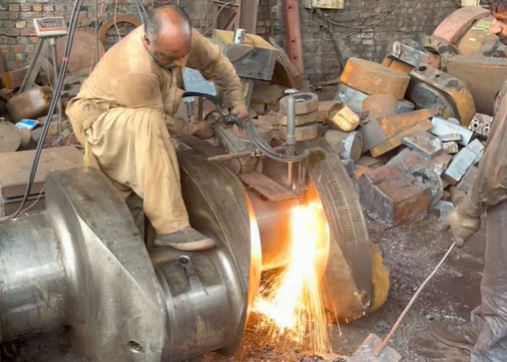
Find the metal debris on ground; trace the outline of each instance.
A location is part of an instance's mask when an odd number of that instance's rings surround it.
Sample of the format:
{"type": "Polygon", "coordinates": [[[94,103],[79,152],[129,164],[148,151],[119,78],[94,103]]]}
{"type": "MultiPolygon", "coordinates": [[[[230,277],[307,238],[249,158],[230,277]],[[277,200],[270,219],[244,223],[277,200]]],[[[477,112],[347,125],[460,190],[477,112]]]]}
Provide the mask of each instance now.
{"type": "Polygon", "coordinates": [[[444,178],[453,185],[457,184],[464,176],[468,170],[472,166],[479,161],[482,156],[484,150],[484,146],[479,140],[475,140],[460,151],[453,160],[451,164],[444,174],[444,178]]]}
{"type": "Polygon", "coordinates": [[[410,135],[406,137],[402,140],[402,143],[409,148],[421,153],[425,158],[432,159],[442,151],[442,143],[437,137],[433,136],[427,132],[422,132],[410,135]]]}

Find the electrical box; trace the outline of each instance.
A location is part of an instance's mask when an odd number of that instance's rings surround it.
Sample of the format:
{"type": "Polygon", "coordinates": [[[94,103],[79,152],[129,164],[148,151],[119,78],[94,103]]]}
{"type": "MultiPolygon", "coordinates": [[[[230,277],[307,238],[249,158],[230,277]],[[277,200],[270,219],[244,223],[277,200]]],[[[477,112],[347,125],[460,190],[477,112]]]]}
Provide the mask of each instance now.
{"type": "Polygon", "coordinates": [[[303,4],[305,8],[313,8],[332,9],[343,9],[345,0],[304,0],[304,4],[303,4]]]}
{"type": "Polygon", "coordinates": [[[33,19],[34,28],[38,37],[52,37],[63,36],[67,35],[66,23],[63,17],[50,17],[46,18],[37,18],[33,19]]]}

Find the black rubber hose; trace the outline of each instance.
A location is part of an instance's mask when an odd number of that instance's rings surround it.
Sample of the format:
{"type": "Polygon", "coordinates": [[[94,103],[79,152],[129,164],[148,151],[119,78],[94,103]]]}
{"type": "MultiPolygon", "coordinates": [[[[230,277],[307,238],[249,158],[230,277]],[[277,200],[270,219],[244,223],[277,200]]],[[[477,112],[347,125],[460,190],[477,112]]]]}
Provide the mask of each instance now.
{"type": "Polygon", "coordinates": [[[183,98],[196,97],[204,98],[208,100],[212,103],[214,104],[218,111],[222,111],[223,110],[220,102],[218,98],[219,97],[214,96],[210,94],[192,91],[188,91],[190,92],[185,92],[182,97],[183,98]]]}
{"type": "Polygon", "coordinates": [[[68,34],[65,46],[64,56],[50,105],[46,121],[42,128],[41,136],[38,142],[31,168],[28,183],[21,203],[17,210],[13,214],[0,218],[0,222],[4,222],[12,219],[18,216],[22,211],[31,193],[41,155],[43,148],[44,142],[47,136],[52,119],[56,110],[63,86],[66,74],[75,31],[77,26],[77,20],[84,0],[76,0],[72,11],[68,34]]]}
{"type": "MultiPolygon", "coordinates": [[[[285,163],[302,161],[307,158],[308,152],[298,155],[289,155],[278,152],[265,142],[263,138],[259,134],[255,125],[250,119],[241,119],[231,118],[227,123],[235,124],[239,127],[244,130],[248,137],[257,148],[267,157],[274,160],[285,163]]],[[[217,111],[221,114],[223,114],[223,110],[220,102],[218,98],[209,94],[198,92],[185,92],[182,98],[195,97],[201,97],[206,99],[215,105],[217,111]]]]}
{"type": "Polygon", "coordinates": [[[255,125],[250,119],[239,120],[240,128],[244,129],[248,137],[254,144],[258,148],[264,153],[267,157],[280,162],[289,163],[294,162],[298,162],[302,161],[308,157],[308,151],[298,155],[289,155],[278,152],[265,142],[265,141],[259,134],[255,125]]]}

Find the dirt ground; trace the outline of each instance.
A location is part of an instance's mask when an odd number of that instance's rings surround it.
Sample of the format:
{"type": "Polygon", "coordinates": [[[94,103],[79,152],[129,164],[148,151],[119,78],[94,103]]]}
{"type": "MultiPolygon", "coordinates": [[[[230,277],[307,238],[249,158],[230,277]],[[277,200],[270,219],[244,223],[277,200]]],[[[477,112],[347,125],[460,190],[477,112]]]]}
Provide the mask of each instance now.
{"type": "MultiPolygon", "coordinates": [[[[406,227],[388,228],[368,220],[368,226],[372,240],[380,245],[391,274],[391,292],[388,302],[379,312],[347,325],[333,326],[333,345],[336,356],[329,357],[315,356],[311,353],[287,347],[272,344],[252,326],[247,329],[241,348],[236,357],[226,358],[213,353],[193,362],[259,361],[341,361],[340,355],[350,355],[371,332],[384,337],[413,293],[444,254],[451,242],[450,235],[437,232],[437,217],[433,215],[418,224],[406,227]]],[[[481,230],[463,250],[453,252],[449,261],[422,294],[390,345],[403,355],[403,361],[417,362],[422,361],[469,361],[468,355],[462,351],[445,347],[434,341],[428,332],[429,323],[435,319],[453,319],[464,320],[468,319],[470,312],[480,302],[479,287],[482,269],[485,231],[481,230]]],[[[56,334],[39,336],[4,347],[2,361],[40,361],[51,362],[56,361],[77,362],[83,360],[71,352],[70,347],[63,343],[61,336],[56,334]]]]}

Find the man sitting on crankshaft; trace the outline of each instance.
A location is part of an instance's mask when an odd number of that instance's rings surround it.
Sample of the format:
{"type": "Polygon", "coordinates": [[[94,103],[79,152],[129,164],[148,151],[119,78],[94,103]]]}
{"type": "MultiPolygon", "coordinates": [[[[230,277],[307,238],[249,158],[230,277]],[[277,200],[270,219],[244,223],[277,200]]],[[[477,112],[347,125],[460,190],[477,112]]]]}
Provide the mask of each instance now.
{"type": "Polygon", "coordinates": [[[247,110],[243,102],[240,80],[229,60],[220,52],[219,48],[191,27],[189,18],[181,8],[170,5],[151,10],[144,25],[137,28],[106,52],[89,77],[83,84],[79,93],[69,104],[66,110],[78,139],[85,147],[88,154],[97,161],[99,167],[127,197],[133,192],[143,199],[143,209],[158,234],[154,245],[171,246],[180,250],[204,250],[214,246],[214,241],[191,228],[186,208],[182,197],[178,161],[170,137],[194,134],[202,139],[212,137],[212,127],[206,122],[187,123],[176,116],[184,92],[182,88],[182,72],[185,66],[196,69],[224,91],[225,105],[233,110],[239,118],[246,116],[247,110]]]}
{"type": "MultiPolygon", "coordinates": [[[[507,360],[507,82],[505,82],[498,98],[492,129],[485,152],[480,164],[479,173],[471,189],[464,200],[450,215],[446,223],[456,238],[458,247],[462,245],[480,229],[482,215],[486,212],[487,220],[486,246],[483,277],[481,283],[481,305],[472,312],[470,323],[459,324],[441,321],[432,323],[431,334],[440,341],[448,345],[465,349],[471,351],[471,360],[475,362],[490,361],[498,362],[507,360]]],[[[507,0],[491,0],[490,4],[492,13],[495,19],[490,29],[490,34],[495,34],[502,43],[507,44],[507,0]]]]}

